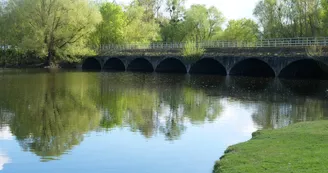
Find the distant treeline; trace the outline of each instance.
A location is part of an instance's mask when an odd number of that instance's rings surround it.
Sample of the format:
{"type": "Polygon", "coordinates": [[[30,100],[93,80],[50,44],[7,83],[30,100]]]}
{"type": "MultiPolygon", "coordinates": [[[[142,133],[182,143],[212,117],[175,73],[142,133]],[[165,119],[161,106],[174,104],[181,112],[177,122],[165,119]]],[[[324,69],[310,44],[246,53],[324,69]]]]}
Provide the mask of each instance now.
{"type": "MultiPolygon", "coordinates": [[[[254,41],[260,38],[307,37],[327,36],[328,29],[328,2],[321,0],[260,0],[253,11],[257,21],[250,19],[243,19],[227,21],[221,12],[215,7],[208,7],[198,4],[192,5],[189,9],[185,8],[185,0],[133,0],[129,5],[118,4],[113,2],[84,0],[1,0],[0,5],[0,44],[8,45],[22,53],[31,52],[48,65],[55,66],[60,61],[79,62],[79,56],[95,54],[98,47],[103,44],[145,43],[158,42],[195,42],[211,40],[221,40],[254,41]],[[226,29],[221,28],[227,22],[226,29]]],[[[2,58],[11,61],[12,56],[1,54],[2,58]]]]}

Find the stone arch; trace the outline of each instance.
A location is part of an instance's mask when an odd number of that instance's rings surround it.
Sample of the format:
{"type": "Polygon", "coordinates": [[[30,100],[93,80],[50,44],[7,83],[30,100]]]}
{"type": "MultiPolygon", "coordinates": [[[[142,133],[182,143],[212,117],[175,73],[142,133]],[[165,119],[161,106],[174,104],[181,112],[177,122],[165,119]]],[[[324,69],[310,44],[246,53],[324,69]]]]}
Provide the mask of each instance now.
{"type": "Polygon", "coordinates": [[[129,64],[127,68],[127,71],[131,71],[148,72],[153,72],[154,70],[153,66],[152,66],[151,62],[144,58],[135,58],[137,59],[133,59],[129,64]]]}
{"type": "Polygon", "coordinates": [[[249,59],[245,59],[238,62],[232,67],[229,74],[231,75],[242,76],[262,77],[275,77],[275,72],[270,65],[266,62],[262,60],[255,58],[247,58],[249,59]]]}
{"type": "Polygon", "coordinates": [[[190,69],[189,73],[194,74],[214,74],[226,76],[227,75],[226,68],[218,61],[212,58],[204,58],[198,61],[195,64],[194,63],[190,69]]]}
{"type": "Polygon", "coordinates": [[[156,72],[173,73],[187,73],[187,71],[186,67],[182,61],[176,58],[167,58],[165,59],[164,59],[158,64],[156,68],[156,72]]]}
{"type": "Polygon", "coordinates": [[[279,76],[279,77],[284,78],[294,78],[313,79],[328,79],[328,68],[327,64],[324,63],[319,60],[306,58],[308,59],[302,59],[293,61],[288,64],[280,71],[279,76]]]}
{"type": "Polygon", "coordinates": [[[82,70],[89,71],[101,71],[101,63],[95,58],[91,57],[86,59],[83,61],[82,67],[82,70]]]}
{"type": "Polygon", "coordinates": [[[123,62],[123,61],[118,58],[111,58],[107,60],[104,65],[103,68],[106,71],[125,71],[125,66],[123,62]]]}

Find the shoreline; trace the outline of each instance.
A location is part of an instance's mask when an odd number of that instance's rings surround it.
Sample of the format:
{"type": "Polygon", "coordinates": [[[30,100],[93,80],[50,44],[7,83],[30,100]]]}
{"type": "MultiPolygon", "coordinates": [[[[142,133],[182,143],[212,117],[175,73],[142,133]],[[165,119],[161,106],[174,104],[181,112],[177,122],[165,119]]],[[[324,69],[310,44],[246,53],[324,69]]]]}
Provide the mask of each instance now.
{"type": "Polygon", "coordinates": [[[236,144],[228,147],[221,158],[214,165],[213,173],[228,173],[241,172],[245,173],[258,172],[277,172],[281,173],[300,172],[325,172],[328,168],[328,148],[325,146],[328,146],[328,120],[319,120],[321,121],[305,122],[301,122],[280,129],[270,130],[260,130],[253,133],[251,139],[245,142],[236,144]]]}

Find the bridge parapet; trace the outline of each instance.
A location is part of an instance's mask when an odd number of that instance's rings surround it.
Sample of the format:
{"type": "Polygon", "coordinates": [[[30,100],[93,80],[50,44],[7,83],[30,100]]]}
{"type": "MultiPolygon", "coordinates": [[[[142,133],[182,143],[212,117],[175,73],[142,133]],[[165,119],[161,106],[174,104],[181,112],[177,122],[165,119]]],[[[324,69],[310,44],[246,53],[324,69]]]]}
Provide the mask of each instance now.
{"type": "MultiPolygon", "coordinates": [[[[207,41],[195,43],[197,47],[206,49],[221,48],[276,48],[297,47],[302,48],[312,46],[328,46],[328,37],[299,37],[297,38],[284,38],[266,39],[262,39],[254,41],[224,41],[220,40],[212,41],[207,41]]],[[[108,51],[116,50],[116,51],[139,50],[167,50],[165,51],[172,50],[178,50],[184,48],[186,43],[184,42],[176,42],[172,43],[162,42],[155,43],[146,43],[122,44],[118,45],[116,44],[100,45],[98,54],[108,51]]]]}

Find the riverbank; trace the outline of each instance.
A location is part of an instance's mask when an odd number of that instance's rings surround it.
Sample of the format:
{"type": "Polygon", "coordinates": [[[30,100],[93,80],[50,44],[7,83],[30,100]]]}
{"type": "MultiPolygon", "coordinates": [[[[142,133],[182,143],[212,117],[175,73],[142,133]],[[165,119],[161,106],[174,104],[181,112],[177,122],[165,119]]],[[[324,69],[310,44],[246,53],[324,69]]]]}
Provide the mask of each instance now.
{"type": "Polygon", "coordinates": [[[323,172],[327,172],[328,168],[328,121],[317,121],[315,122],[308,122],[298,123],[285,128],[274,130],[264,130],[253,133],[253,138],[249,141],[232,146],[227,149],[223,157],[215,164],[213,172],[216,173],[233,173],[240,172],[244,173],[265,172],[269,173],[276,172],[282,173],[299,172],[314,172],[318,173],[323,172]]]}

